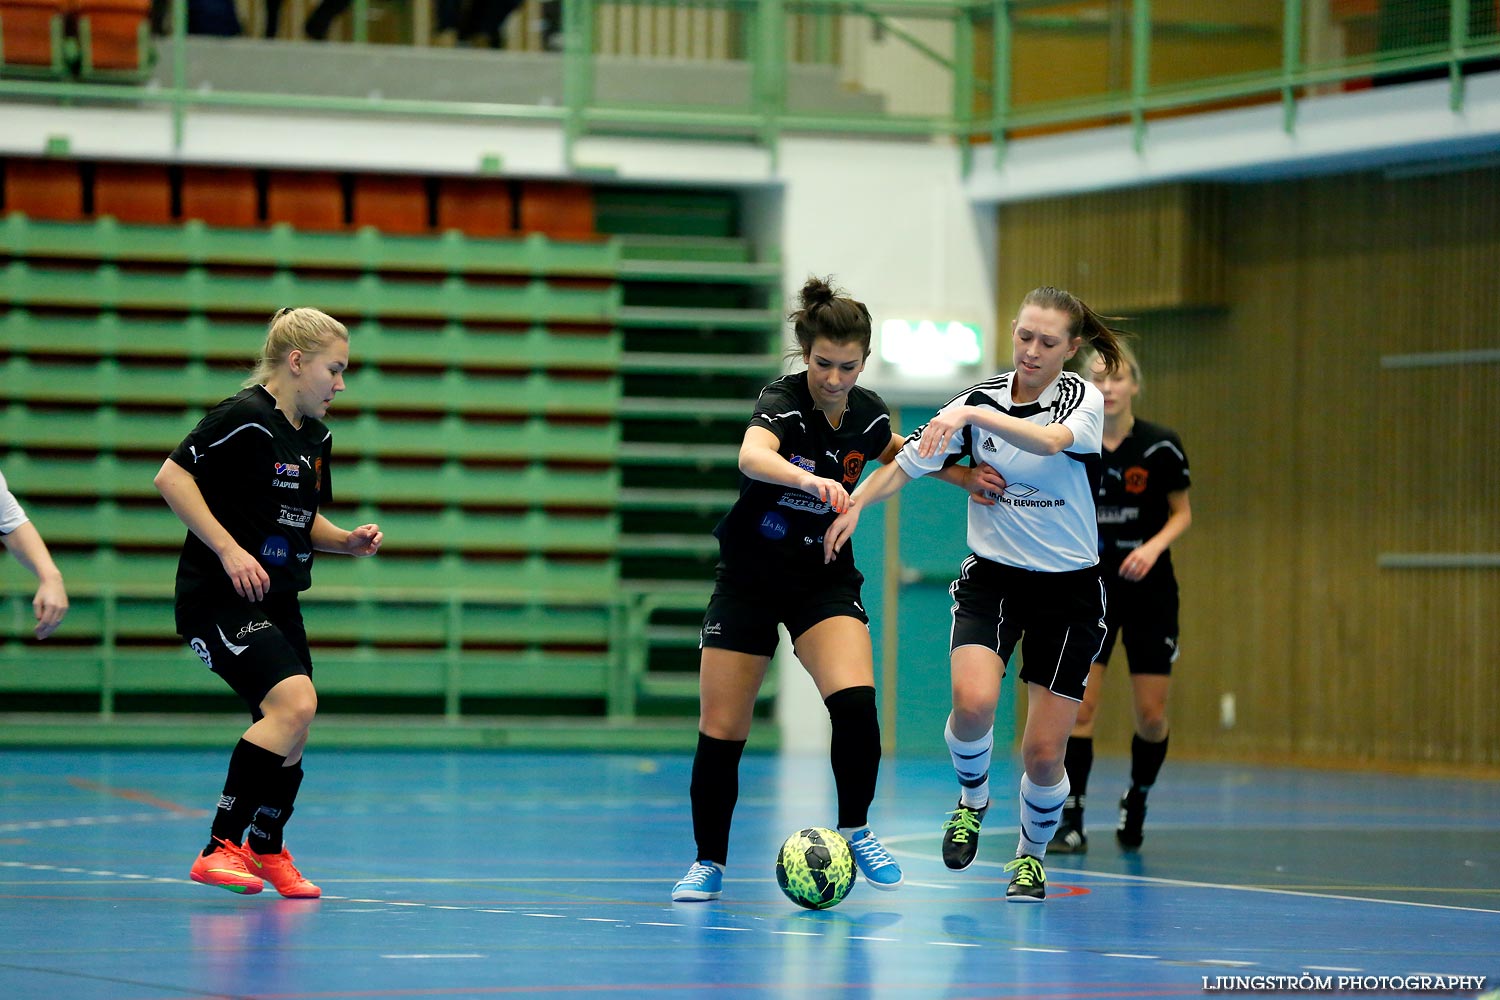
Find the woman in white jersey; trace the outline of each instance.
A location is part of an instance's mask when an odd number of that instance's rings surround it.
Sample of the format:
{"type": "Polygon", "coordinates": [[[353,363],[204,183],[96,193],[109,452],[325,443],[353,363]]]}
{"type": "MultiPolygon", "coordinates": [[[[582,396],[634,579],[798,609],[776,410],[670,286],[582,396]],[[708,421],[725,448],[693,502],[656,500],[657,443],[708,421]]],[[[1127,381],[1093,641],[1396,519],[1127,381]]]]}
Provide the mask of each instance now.
{"type": "Polygon", "coordinates": [[[1014,369],[964,391],[908,439],[895,461],[878,469],[852,494],[850,508],[835,521],[825,536],[825,555],[832,559],[847,540],[864,508],[896,492],[913,478],[942,470],[966,457],[994,468],[1004,484],[993,506],[967,505],[970,554],[950,590],[954,598],[951,638],[952,712],[944,731],[960,786],[960,800],[944,826],[943,857],[949,869],[966,869],[976,856],[979,827],[989,805],[988,770],[993,747],[993,722],[1006,662],[1019,641],[1022,652],[1021,680],[1027,682],[1028,708],[1022,743],[1024,773],[1020,783],[1020,836],[1006,898],[1029,903],[1045,899],[1044,855],[1069,789],[1063,756],[1093,662],[1104,637],[1105,598],[1098,571],[1098,536],[1093,495],[1099,472],[1103,410],[1102,393],[1083,377],[1063,370],[1064,364],[1087,342],[1112,370],[1121,363],[1119,337],[1090,306],[1066,291],[1043,286],[1027,294],[1012,325],[1014,369]]]}

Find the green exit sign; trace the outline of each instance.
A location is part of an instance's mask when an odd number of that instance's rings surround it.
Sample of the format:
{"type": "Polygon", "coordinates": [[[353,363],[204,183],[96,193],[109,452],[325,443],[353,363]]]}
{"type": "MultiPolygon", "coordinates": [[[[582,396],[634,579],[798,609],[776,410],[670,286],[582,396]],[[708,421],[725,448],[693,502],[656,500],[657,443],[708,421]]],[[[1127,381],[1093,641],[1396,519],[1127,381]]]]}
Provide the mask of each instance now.
{"type": "Polygon", "coordinates": [[[936,377],[947,376],[978,365],[982,359],[982,331],[978,325],[961,321],[888,319],[880,325],[879,353],[883,362],[903,375],[914,377],[936,377]]]}

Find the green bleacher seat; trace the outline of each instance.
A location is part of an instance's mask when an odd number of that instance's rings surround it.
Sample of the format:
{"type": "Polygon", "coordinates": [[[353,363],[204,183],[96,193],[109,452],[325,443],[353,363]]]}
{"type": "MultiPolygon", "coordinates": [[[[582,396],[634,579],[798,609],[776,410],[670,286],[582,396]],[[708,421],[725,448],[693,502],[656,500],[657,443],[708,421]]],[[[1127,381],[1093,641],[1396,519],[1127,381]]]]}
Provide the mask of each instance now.
{"type": "Polygon", "coordinates": [[[702,525],[733,500],[739,436],[751,404],[741,387],[779,370],[780,262],[736,235],[738,197],[724,192],[673,192],[657,203],[635,191],[597,197],[597,227],[607,235],[624,223],[656,234],[562,242],[540,235],[471,239],[457,231],[392,237],[369,228],[308,233],[280,223],[258,228],[42,221],[13,213],[0,219],[0,344],[0,462],[51,544],[74,603],[62,632],[45,644],[29,641],[30,597],[24,578],[6,578],[0,597],[0,692],[95,694],[107,716],[117,696],[226,695],[227,690],[173,634],[172,584],[185,529],[156,494],[151,477],[208,406],[233,393],[265,336],[265,319],[282,304],[314,304],[349,325],[353,357],[347,388],[333,408],[335,505],[324,513],[341,525],[379,521],[388,539],[375,560],[320,554],[303,603],[324,698],[388,697],[453,717],[520,699],[603,701],[611,718],[629,715],[637,695],[662,697],[691,715],[692,674],[652,668],[692,658],[705,584],[716,542],[702,525]],[[665,575],[642,586],[622,584],[622,566],[665,565],[665,575]],[[688,467],[712,480],[688,492],[659,484],[688,467]]]}

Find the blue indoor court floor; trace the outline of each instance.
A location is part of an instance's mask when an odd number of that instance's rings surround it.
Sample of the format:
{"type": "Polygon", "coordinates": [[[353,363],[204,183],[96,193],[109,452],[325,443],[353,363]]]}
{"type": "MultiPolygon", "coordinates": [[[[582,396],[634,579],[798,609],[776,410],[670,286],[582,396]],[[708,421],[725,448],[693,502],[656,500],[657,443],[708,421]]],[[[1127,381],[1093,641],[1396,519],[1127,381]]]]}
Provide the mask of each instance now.
{"type": "Polygon", "coordinates": [[[1049,859],[1049,900],[1041,906],[1006,904],[1003,865],[1015,848],[1014,769],[996,767],[996,797],[973,868],[950,873],[938,858],[939,828],[957,788],[945,759],[887,759],[872,820],[907,873],[904,887],[885,894],[860,883],[839,907],[821,913],[796,909],[776,889],[771,862],[782,837],[805,825],[833,826],[833,797],[826,758],[747,754],[724,897],[715,903],[672,904],[668,891],[693,858],[686,793],[691,759],[681,754],[317,751],[315,742],[288,841],[303,871],[324,887],[321,901],[282,900],[271,890],[247,898],[187,881],[187,870],[205,835],[229,751],[0,751],[0,1000],[110,1000],[554,997],[1042,998],[1046,1000],[1204,996],[1216,985],[1263,985],[1257,996],[1295,994],[1262,977],[1330,976],[1327,995],[1412,996],[1419,975],[1487,977],[1424,995],[1475,996],[1500,986],[1500,782],[1169,762],[1152,799],[1143,850],[1123,855],[1110,832],[1127,761],[1102,757],[1091,780],[1090,854],[1049,859]],[[1375,988],[1337,987],[1341,975],[1375,988]]]}

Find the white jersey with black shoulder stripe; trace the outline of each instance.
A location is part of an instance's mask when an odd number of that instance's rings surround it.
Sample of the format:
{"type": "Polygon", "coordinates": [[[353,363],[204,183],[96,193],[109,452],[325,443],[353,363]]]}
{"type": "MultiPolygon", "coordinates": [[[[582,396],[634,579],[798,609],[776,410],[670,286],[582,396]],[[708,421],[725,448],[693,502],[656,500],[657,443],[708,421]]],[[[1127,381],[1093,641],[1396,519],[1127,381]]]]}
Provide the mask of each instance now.
{"type": "Polygon", "coordinates": [[[972,424],[950,438],[946,451],[925,459],[917,452],[926,424],[914,431],[895,460],[914,479],[968,458],[995,467],[1008,484],[993,506],[966,503],[968,544],[975,554],[994,562],[1042,572],[1065,572],[1095,566],[1100,558],[1094,497],[1101,466],[1103,396],[1096,387],[1076,373],[1064,372],[1045,388],[1035,402],[1015,404],[1011,392],[1013,373],[1007,372],[965,390],[947,403],[988,407],[1044,427],[1058,421],[1070,428],[1075,441],[1066,451],[1049,457],[1029,453],[972,424]]]}

